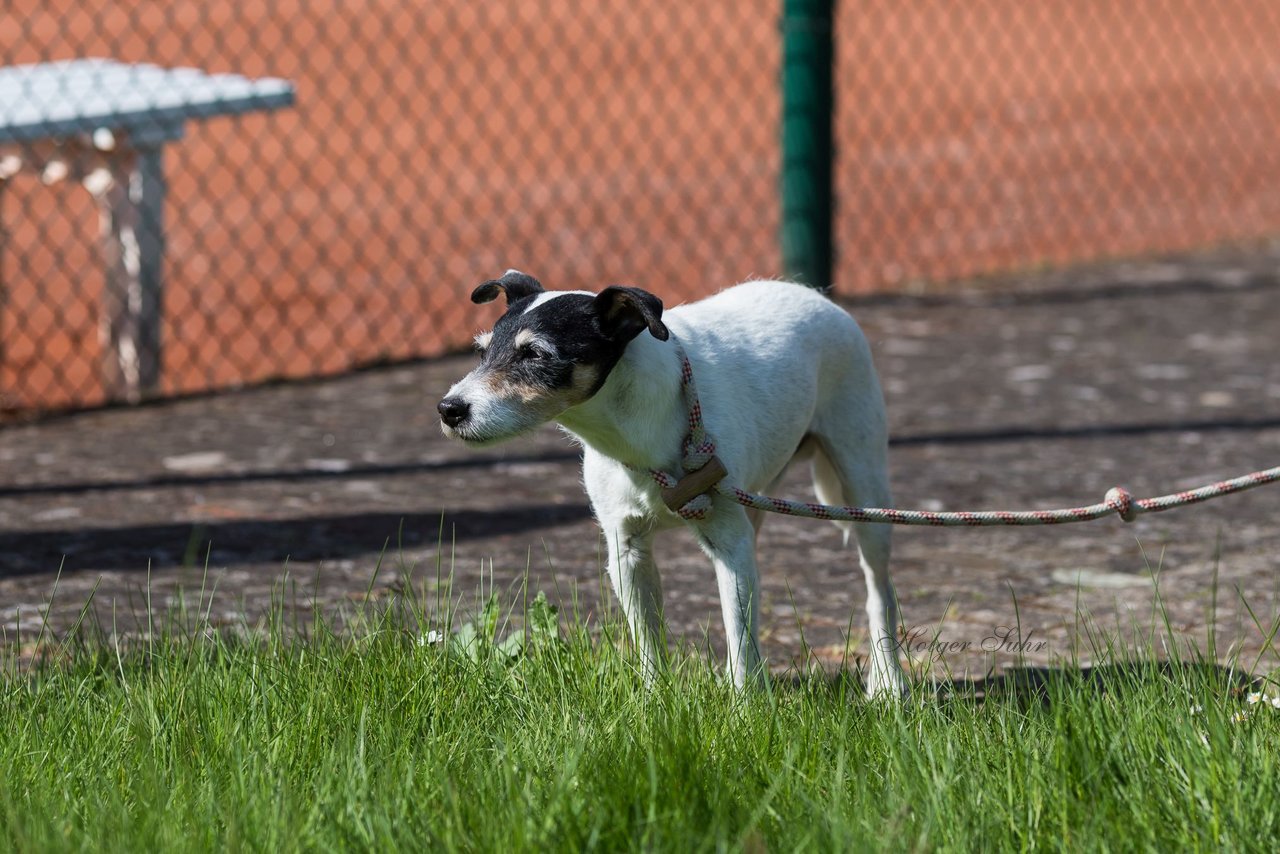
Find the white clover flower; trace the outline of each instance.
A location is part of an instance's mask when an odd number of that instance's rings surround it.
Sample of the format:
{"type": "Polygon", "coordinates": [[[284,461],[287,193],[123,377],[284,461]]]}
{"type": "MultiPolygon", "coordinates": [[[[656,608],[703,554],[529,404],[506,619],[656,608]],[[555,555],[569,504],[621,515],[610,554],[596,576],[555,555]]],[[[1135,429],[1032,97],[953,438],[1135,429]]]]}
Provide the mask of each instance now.
{"type": "Polygon", "coordinates": [[[1280,709],[1280,695],[1276,695],[1269,698],[1269,702],[1272,707],[1276,709],[1280,709]]]}
{"type": "Polygon", "coordinates": [[[1264,696],[1261,692],[1253,692],[1247,695],[1246,702],[1251,705],[1255,705],[1266,698],[1264,696]]]}
{"type": "Polygon", "coordinates": [[[419,636],[418,641],[419,646],[435,645],[444,642],[444,633],[438,630],[431,630],[424,635],[419,636]]]}
{"type": "Polygon", "coordinates": [[[1241,710],[1232,715],[1231,720],[1232,723],[1241,723],[1249,718],[1249,712],[1246,710],[1241,710]]]}

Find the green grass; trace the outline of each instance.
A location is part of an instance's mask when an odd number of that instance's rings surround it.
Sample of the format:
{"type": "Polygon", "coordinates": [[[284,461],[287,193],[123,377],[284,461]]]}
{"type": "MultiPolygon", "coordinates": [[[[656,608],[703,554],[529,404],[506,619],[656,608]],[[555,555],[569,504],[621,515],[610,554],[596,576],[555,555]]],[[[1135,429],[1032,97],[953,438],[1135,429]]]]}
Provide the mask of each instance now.
{"type": "Polygon", "coordinates": [[[1280,711],[1248,704],[1220,668],[1137,661],[1086,676],[1069,667],[1039,687],[944,700],[925,687],[903,706],[863,701],[855,679],[806,674],[775,680],[772,691],[741,696],[726,687],[702,655],[676,653],[669,678],[647,691],[611,623],[562,627],[540,602],[524,616],[528,633],[507,634],[490,608],[447,643],[426,643],[421,607],[399,599],[329,632],[323,620],[285,629],[281,616],[259,633],[213,633],[183,613],[122,649],[103,637],[52,644],[38,666],[5,660],[0,710],[0,845],[15,850],[581,850],[885,850],[1132,849],[1271,850],[1280,834],[1280,711]]]}

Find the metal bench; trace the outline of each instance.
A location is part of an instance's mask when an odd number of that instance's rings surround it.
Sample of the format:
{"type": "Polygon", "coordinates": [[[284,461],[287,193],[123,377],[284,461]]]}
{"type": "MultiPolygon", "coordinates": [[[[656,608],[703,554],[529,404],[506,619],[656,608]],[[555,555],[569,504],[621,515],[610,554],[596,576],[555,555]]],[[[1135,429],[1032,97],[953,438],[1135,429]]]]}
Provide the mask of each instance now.
{"type": "Polygon", "coordinates": [[[292,106],[296,92],[291,82],[272,78],[253,80],[234,74],[211,74],[188,68],[167,69],[147,64],[127,64],[104,59],[81,59],[0,68],[0,193],[18,172],[35,171],[49,184],[62,179],[77,180],[94,196],[99,208],[101,248],[105,264],[105,290],[99,323],[103,380],[109,399],[135,401],[157,389],[161,373],[161,328],[164,242],[163,211],[165,188],[162,155],[164,145],[182,137],[186,121],[292,106]]]}

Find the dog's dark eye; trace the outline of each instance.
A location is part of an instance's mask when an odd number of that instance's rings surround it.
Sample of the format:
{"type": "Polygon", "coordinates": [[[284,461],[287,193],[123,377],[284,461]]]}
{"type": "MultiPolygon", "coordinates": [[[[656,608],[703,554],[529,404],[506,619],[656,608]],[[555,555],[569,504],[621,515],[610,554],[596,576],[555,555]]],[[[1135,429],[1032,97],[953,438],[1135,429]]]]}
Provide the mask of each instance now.
{"type": "Polygon", "coordinates": [[[524,346],[518,352],[520,360],[540,360],[546,358],[546,354],[541,350],[531,346],[524,346]]]}

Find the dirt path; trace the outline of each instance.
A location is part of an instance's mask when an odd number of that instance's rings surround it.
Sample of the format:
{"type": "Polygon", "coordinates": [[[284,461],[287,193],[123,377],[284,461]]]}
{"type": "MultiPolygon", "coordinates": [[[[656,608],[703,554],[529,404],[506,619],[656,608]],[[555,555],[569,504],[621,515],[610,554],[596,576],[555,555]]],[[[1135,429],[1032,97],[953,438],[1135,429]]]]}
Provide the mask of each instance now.
{"type": "MultiPolygon", "coordinates": [[[[206,547],[216,588],[212,618],[231,623],[260,614],[287,573],[301,598],[331,605],[362,596],[385,544],[391,543],[374,590],[434,582],[438,555],[464,599],[483,583],[512,592],[528,572],[530,590],[548,590],[590,615],[603,608],[597,536],[580,486],[576,450],[551,429],[496,451],[470,453],[441,439],[432,409],[439,393],[471,363],[465,356],[319,382],[81,415],[0,430],[0,622],[8,640],[33,631],[66,556],[52,623],[65,627],[96,584],[99,617],[131,627],[150,564],[154,602],[171,602],[178,588],[198,589],[206,547]]],[[[1145,496],[1273,465],[1280,459],[1279,246],[1250,253],[1110,266],[999,283],[945,297],[867,301],[851,307],[869,333],[885,384],[895,440],[891,461],[900,506],[966,508],[1059,506],[1096,500],[1114,483],[1145,496]]],[[[1160,587],[1174,631],[1204,641],[1216,565],[1220,651],[1233,641],[1255,651],[1262,640],[1240,597],[1265,621],[1277,615],[1280,490],[1266,488],[1192,509],[1142,518],[1129,527],[1116,520],[1055,529],[901,530],[896,539],[895,576],[916,652],[939,630],[943,667],[976,673],[1018,659],[999,636],[1020,621],[1032,663],[1069,654],[1078,603],[1108,628],[1149,627],[1153,593],[1147,563],[1161,565],[1160,587]]],[[[775,664],[800,654],[802,636],[824,659],[839,660],[847,627],[860,644],[862,583],[834,528],[779,516],[762,533],[766,648],[775,664]]],[[[710,570],[683,532],[660,545],[670,623],[683,638],[719,644],[719,617],[710,570]]],[[[803,472],[795,472],[783,494],[808,495],[803,472]]]]}

